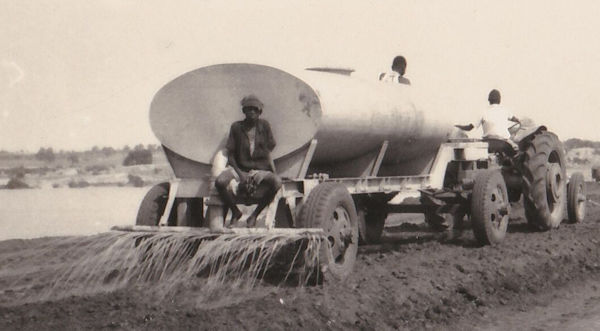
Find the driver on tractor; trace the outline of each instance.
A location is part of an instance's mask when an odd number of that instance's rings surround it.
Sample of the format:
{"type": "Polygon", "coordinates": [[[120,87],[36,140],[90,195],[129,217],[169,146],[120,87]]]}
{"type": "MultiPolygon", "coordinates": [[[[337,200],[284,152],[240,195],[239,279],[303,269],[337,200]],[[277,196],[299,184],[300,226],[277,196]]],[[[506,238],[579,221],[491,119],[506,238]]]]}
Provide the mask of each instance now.
{"type": "Polygon", "coordinates": [[[469,131],[475,128],[482,127],[483,131],[482,139],[488,142],[489,146],[489,152],[493,153],[502,152],[509,156],[513,156],[515,153],[514,143],[510,140],[511,134],[510,130],[516,123],[519,124],[521,122],[505,108],[500,105],[501,97],[499,90],[493,89],[488,96],[489,106],[479,120],[476,125],[471,124],[467,125],[455,125],[458,129],[469,131]]]}

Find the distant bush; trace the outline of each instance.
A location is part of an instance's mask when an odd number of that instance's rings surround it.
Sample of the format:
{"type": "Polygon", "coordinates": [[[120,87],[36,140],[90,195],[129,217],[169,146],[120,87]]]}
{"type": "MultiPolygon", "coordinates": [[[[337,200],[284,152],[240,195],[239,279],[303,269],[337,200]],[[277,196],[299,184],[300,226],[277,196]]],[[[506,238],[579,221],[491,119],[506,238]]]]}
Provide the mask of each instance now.
{"type": "Polygon", "coordinates": [[[129,184],[133,185],[135,187],[143,187],[145,184],[144,180],[139,176],[130,174],[128,176],[129,184]]]}
{"type": "Polygon", "coordinates": [[[104,165],[89,165],[91,166],[86,166],[85,169],[88,172],[92,172],[93,175],[97,175],[103,172],[107,172],[111,169],[108,166],[104,165]]]}
{"type": "Polygon", "coordinates": [[[30,188],[30,186],[21,179],[19,178],[11,178],[7,184],[6,187],[8,189],[21,189],[30,188]]]}
{"type": "Polygon", "coordinates": [[[130,151],[124,160],[123,163],[124,166],[138,165],[145,164],[152,164],[152,152],[148,150],[132,150],[134,151],[130,151]]]}
{"type": "Polygon", "coordinates": [[[582,165],[585,164],[589,163],[589,160],[580,158],[578,157],[574,157],[572,160],[573,163],[576,164],[582,165]]]}
{"type": "Polygon", "coordinates": [[[89,182],[88,182],[85,180],[82,179],[77,181],[75,180],[73,180],[68,183],[68,186],[71,188],[84,188],[90,186],[89,182]]]}
{"type": "Polygon", "coordinates": [[[24,177],[28,172],[28,170],[22,166],[18,166],[20,167],[14,167],[6,170],[6,174],[10,177],[20,179],[24,178],[24,177]]]}
{"type": "Polygon", "coordinates": [[[56,156],[52,148],[40,148],[40,150],[36,153],[35,157],[40,160],[45,161],[51,162],[55,160],[56,156]]]}
{"type": "Polygon", "coordinates": [[[116,152],[114,148],[110,147],[105,147],[101,149],[101,151],[105,156],[109,156],[115,153],[116,152]]]}
{"type": "Polygon", "coordinates": [[[70,161],[71,165],[74,165],[79,163],[79,157],[77,153],[73,152],[72,152],[68,155],[67,159],[70,161]]]}
{"type": "Polygon", "coordinates": [[[597,149],[600,148],[600,142],[587,140],[584,140],[576,138],[565,140],[564,145],[567,150],[575,149],[576,148],[585,148],[585,147],[597,149]]]}

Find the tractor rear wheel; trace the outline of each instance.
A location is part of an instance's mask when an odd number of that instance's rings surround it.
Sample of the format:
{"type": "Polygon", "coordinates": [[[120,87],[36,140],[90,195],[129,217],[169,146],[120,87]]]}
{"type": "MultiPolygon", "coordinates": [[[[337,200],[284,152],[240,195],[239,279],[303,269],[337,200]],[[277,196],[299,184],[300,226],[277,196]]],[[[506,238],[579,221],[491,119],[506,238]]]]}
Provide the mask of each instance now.
{"type": "Polygon", "coordinates": [[[164,213],[168,197],[170,184],[165,182],[166,183],[161,183],[154,186],[147,192],[140,205],[136,220],[136,225],[140,225],[155,226],[159,224],[160,219],[164,213]]]}
{"type": "Polygon", "coordinates": [[[567,186],[567,194],[568,202],[567,200],[568,220],[571,223],[575,223],[582,222],[585,217],[586,203],[586,193],[583,174],[577,172],[572,175],[569,182],[567,186]]]}
{"type": "Polygon", "coordinates": [[[325,236],[324,246],[320,253],[321,271],[326,277],[331,276],[336,279],[341,280],[349,275],[355,263],[358,246],[358,229],[356,208],[353,200],[346,187],[338,183],[321,183],[311,191],[305,203],[301,209],[299,217],[299,226],[309,228],[323,228],[325,236]]]}
{"type": "Polygon", "coordinates": [[[541,230],[547,230],[558,227],[562,221],[565,210],[567,196],[566,183],[566,161],[562,144],[555,134],[548,132],[542,132],[523,144],[524,159],[522,164],[523,184],[523,197],[526,216],[528,223],[541,230]]]}
{"type": "Polygon", "coordinates": [[[487,170],[478,174],[475,180],[471,202],[471,211],[472,225],[475,237],[481,245],[493,245],[502,241],[505,237],[509,219],[510,209],[510,204],[505,182],[499,171],[487,170]]]}

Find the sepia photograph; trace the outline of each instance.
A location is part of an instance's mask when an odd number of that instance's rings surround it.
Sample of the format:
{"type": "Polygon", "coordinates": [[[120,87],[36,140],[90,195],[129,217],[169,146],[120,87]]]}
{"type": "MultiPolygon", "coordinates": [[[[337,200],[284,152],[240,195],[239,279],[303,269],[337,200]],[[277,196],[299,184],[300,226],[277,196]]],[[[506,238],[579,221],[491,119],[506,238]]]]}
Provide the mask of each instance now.
{"type": "Polygon", "coordinates": [[[179,0],[175,1],[109,0],[0,0],[0,330],[600,330],[600,38],[600,1],[396,0],[369,1],[311,0],[179,0]]]}

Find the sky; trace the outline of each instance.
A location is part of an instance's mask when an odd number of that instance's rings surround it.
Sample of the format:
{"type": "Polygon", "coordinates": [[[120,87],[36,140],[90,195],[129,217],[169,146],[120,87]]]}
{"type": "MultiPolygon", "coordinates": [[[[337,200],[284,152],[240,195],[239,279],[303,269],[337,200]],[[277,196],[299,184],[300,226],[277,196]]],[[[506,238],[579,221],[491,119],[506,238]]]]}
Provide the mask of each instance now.
{"type": "Polygon", "coordinates": [[[234,62],[260,63],[284,69],[329,65],[355,68],[358,76],[376,78],[379,72],[388,71],[393,57],[400,53],[408,59],[407,75],[425,108],[455,119],[457,123],[474,120],[487,105],[487,93],[494,87],[502,92],[502,103],[520,117],[530,117],[565,139],[574,137],[599,141],[600,69],[600,2],[592,0],[569,1],[409,0],[383,1],[278,1],[229,1],[39,0],[0,0],[0,150],[34,152],[43,147],[68,150],[84,150],[96,145],[102,147],[157,143],[148,121],[149,106],[155,92],[172,79],[188,71],[211,64],[234,62]]]}

